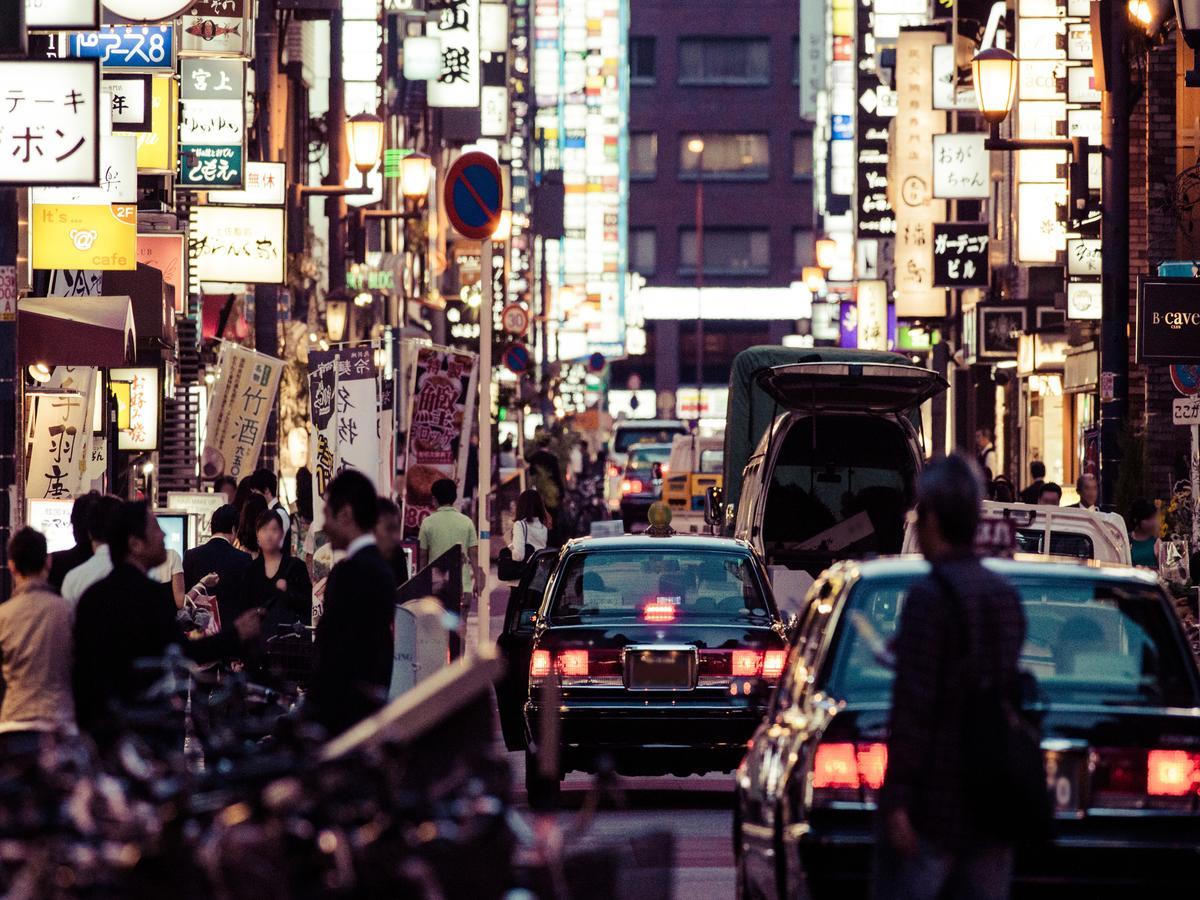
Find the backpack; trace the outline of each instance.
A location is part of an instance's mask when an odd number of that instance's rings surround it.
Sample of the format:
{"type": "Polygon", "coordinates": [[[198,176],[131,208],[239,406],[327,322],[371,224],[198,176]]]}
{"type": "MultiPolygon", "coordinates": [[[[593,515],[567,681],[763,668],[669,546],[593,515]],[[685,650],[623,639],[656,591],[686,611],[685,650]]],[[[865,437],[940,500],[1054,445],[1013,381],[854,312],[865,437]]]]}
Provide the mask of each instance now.
{"type": "Polygon", "coordinates": [[[503,548],[497,555],[497,574],[499,579],[503,581],[519,581],[526,571],[533,556],[536,551],[528,541],[528,529],[524,522],[516,521],[513,526],[515,539],[517,526],[521,526],[525,538],[524,545],[525,552],[522,560],[514,560],[511,549],[507,547],[503,548]]]}
{"type": "MultiPolygon", "coordinates": [[[[1034,677],[1026,672],[1000,682],[981,675],[975,662],[978,656],[970,651],[976,644],[964,600],[948,578],[934,570],[934,578],[957,607],[963,635],[964,655],[959,659],[961,682],[967,686],[964,695],[962,746],[963,757],[971,762],[966,768],[966,793],[977,833],[1010,843],[1034,844],[1049,839],[1054,814],[1041,749],[1041,733],[1038,724],[1025,714],[1021,700],[1024,686],[1034,677]]],[[[986,635],[989,623],[984,620],[979,630],[986,635]]]]}

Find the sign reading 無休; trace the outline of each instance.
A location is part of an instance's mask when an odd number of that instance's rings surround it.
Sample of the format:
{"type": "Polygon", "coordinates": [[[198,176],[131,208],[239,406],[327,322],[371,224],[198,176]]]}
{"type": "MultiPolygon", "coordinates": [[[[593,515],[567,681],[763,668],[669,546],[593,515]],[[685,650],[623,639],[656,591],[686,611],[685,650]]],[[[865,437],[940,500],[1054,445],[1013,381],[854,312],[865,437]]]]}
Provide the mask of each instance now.
{"type": "Polygon", "coordinates": [[[1200,362],[1200,282],[1192,279],[1139,279],[1137,312],[1136,361],[1140,364],[1183,364],[1200,362]]]}
{"type": "Polygon", "coordinates": [[[214,193],[209,199],[209,204],[259,206],[285,206],[287,193],[286,168],[285,163],[248,161],[245,170],[245,189],[214,193]]]}
{"type": "Polygon", "coordinates": [[[426,12],[438,16],[426,24],[426,34],[441,41],[441,60],[438,75],[427,82],[427,102],[430,107],[474,108],[480,105],[481,73],[479,55],[479,0],[428,0],[426,12]]]}
{"type": "Polygon", "coordinates": [[[86,60],[2,60],[0,67],[0,157],[4,162],[0,175],[1,185],[96,185],[99,179],[100,95],[98,62],[86,60]]]}
{"type": "Polygon", "coordinates": [[[237,478],[255,470],[270,413],[275,404],[284,361],[239,346],[223,344],[219,359],[220,375],[215,386],[206,424],[206,434],[201,465],[204,478],[214,478],[224,473],[237,478]]]}
{"type": "Polygon", "coordinates": [[[242,60],[185,58],[180,61],[180,146],[179,186],[211,190],[244,188],[245,128],[245,64],[242,60]]]}
{"type": "Polygon", "coordinates": [[[100,30],[72,33],[66,43],[67,55],[74,58],[99,60],[102,67],[108,69],[155,71],[168,72],[173,71],[175,64],[173,25],[102,25],[100,30]]]}
{"type": "Polygon", "coordinates": [[[284,281],[286,265],[285,214],[283,208],[229,207],[200,206],[193,208],[191,241],[198,278],[202,281],[260,283],[278,284],[284,281]]]}
{"type": "Polygon", "coordinates": [[[984,223],[940,223],[933,226],[933,283],[939,287],[960,288],[987,286],[989,282],[988,259],[988,225],[984,223]]]}

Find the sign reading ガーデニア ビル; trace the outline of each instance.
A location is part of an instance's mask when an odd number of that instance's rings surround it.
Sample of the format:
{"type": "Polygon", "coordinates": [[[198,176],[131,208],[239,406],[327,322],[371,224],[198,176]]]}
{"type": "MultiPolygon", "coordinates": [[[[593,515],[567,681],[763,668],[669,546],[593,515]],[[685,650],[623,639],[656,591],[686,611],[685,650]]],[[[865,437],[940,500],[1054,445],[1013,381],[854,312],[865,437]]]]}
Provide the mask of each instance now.
{"type": "Polygon", "coordinates": [[[1139,280],[1137,312],[1136,361],[1140,364],[1179,364],[1200,362],[1200,281],[1189,279],[1154,278],[1139,280]]]}

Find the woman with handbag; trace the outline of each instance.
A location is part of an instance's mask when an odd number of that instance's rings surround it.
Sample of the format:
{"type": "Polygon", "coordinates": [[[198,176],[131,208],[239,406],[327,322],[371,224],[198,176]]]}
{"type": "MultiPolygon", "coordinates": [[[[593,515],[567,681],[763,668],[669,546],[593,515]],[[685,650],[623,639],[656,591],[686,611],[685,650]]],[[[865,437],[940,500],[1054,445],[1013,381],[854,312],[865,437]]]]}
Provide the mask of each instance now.
{"type": "Polygon", "coordinates": [[[498,574],[500,579],[507,581],[519,580],[527,561],[535,552],[546,548],[549,536],[546,509],[537,490],[527,489],[518,496],[510,545],[501,551],[498,560],[498,574]]]}

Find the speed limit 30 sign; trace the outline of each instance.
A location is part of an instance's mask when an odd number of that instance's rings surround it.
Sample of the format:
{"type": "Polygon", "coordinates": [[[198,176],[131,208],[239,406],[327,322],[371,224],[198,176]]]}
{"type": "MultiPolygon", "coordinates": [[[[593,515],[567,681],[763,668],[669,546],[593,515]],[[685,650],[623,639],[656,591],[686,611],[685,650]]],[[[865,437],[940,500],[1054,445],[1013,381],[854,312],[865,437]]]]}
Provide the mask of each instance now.
{"type": "Polygon", "coordinates": [[[525,307],[514,303],[503,308],[501,316],[503,329],[506,333],[517,336],[525,334],[530,324],[530,316],[528,311],[525,307]]]}

